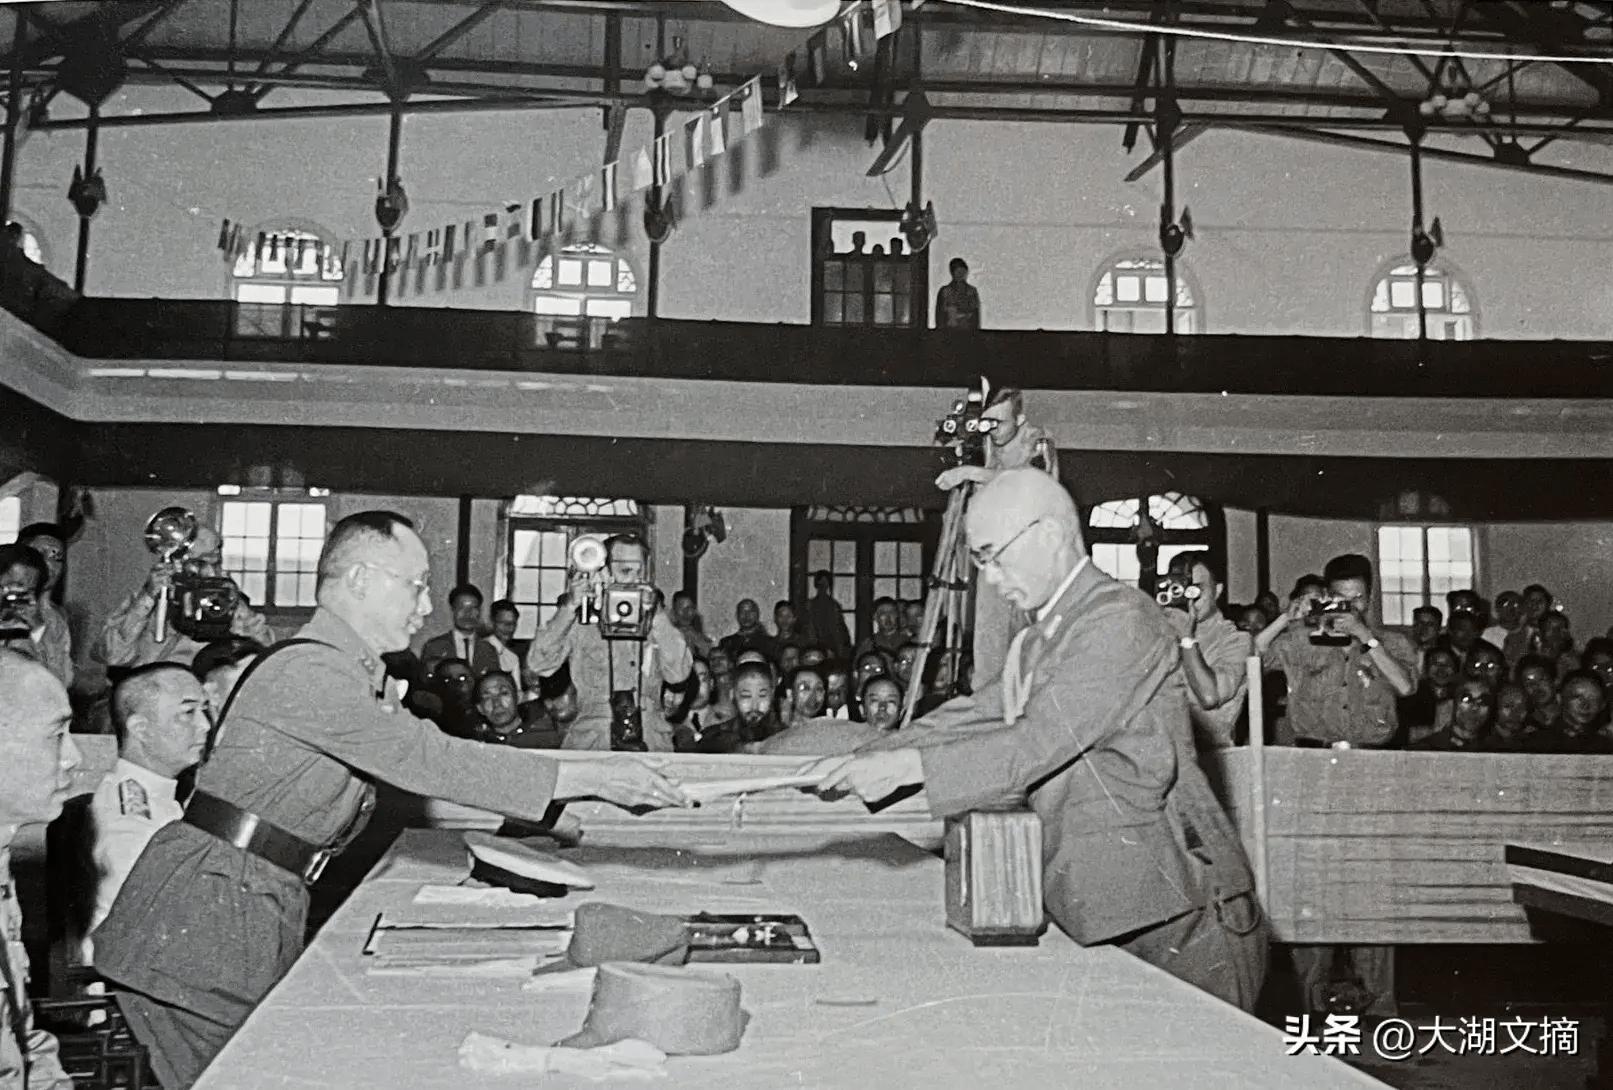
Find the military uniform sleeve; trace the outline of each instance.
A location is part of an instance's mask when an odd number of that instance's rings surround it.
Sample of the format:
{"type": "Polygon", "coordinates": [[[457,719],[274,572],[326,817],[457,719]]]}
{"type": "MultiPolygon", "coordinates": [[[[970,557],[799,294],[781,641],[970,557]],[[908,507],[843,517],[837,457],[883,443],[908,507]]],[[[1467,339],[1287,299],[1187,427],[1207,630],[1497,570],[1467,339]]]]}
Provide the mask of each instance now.
{"type": "Polygon", "coordinates": [[[573,634],[576,624],[574,615],[568,610],[561,610],[551,621],[536,632],[527,651],[526,669],[539,677],[551,677],[571,656],[573,645],[573,634]]]}
{"type": "Polygon", "coordinates": [[[399,706],[382,704],[369,690],[370,680],[356,663],[345,662],[339,652],[309,647],[275,656],[283,671],[281,690],[298,695],[272,723],[278,729],[356,769],[411,792],[541,822],[554,794],[558,765],[551,757],[449,737],[431,723],[413,717],[399,706]]]}
{"type": "Polygon", "coordinates": [[[67,689],[71,689],[75,674],[72,656],[70,630],[64,618],[57,612],[53,610],[46,614],[45,625],[42,641],[46,664],[67,689]]]}
{"type": "Polygon", "coordinates": [[[1159,689],[1176,664],[1176,648],[1164,634],[1121,601],[1097,604],[1037,679],[1023,714],[1013,725],[921,749],[926,790],[933,814],[944,817],[1021,796],[1033,785],[1065,767],[1114,734],[1123,730],[1159,689]]]}
{"type": "Polygon", "coordinates": [[[128,597],[108,616],[91,651],[91,658],[107,666],[127,666],[137,661],[139,640],[151,638],[151,623],[158,601],[142,589],[128,597]]]}

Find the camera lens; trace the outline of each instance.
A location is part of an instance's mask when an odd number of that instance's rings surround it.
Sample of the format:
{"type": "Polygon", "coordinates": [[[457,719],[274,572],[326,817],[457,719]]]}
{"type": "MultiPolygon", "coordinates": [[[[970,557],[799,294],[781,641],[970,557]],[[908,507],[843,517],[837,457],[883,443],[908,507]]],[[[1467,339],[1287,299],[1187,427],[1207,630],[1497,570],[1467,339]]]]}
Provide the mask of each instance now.
{"type": "Polygon", "coordinates": [[[632,607],[631,603],[625,601],[621,601],[616,604],[615,611],[618,618],[625,620],[632,614],[632,607]]]}

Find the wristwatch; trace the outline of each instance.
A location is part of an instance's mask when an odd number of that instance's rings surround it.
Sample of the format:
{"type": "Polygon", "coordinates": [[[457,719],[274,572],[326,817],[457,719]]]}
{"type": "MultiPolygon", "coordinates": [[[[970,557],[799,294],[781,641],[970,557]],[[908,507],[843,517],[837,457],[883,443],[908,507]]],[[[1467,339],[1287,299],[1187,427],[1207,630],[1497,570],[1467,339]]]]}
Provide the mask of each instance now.
{"type": "Polygon", "coordinates": [[[1184,650],[1197,646],[1198,642],[1196,638],[1192,636],[1183,636],[1179,638],[1179,647],[1184,650]]]}
{"type": "Polygon", "coordinates": [[[1364,644],[1367,650],[1371,651],[1376,649],[1381,646],[1381,642],[1376,636],[1367,638],[1364,644]]]}

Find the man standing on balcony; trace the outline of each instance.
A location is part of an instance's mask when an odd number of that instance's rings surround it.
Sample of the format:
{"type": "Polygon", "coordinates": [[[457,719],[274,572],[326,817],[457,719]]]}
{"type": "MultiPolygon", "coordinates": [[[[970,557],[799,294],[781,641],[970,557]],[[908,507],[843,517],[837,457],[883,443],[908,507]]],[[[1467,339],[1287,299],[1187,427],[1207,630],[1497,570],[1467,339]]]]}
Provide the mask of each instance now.
{"type": "Polygon", "coordinates": [[[968,282],[969,266],[962,257],[954,257],[949,264],[951,280],[940,288],[937,294],[935,312],[936,329],[953,329],[976,330],[980,328],[981,318],[980,300],[977,289],[968,282]]]}

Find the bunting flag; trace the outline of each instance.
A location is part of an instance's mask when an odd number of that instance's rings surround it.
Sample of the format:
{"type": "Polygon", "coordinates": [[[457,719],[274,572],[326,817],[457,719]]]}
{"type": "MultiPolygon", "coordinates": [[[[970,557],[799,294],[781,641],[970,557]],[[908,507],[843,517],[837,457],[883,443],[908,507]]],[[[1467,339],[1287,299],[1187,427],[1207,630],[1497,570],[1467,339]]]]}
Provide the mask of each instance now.
{"type": "MultiPolygon", "coordinates": [[[[280,262],[300,271],[312,254],[322,270],[339,263],[344,277],[340,288],[347,298],[375,295],[382,270],[394,276],[398,295],[405,294],[412,273],[416,293],[448,291],[502,281],[552,249],[550,239],[568,243],[583,238],[622,245],[638,231],[640,204],[627,198],[654,186],[663,189],[658,217],[673,219],[684,203],[683,190],[697,169],[727,155],[765,124],[764,71],[708,106],[692,101],[693,116],[652,142],[529,201],[504,203],[468,220],[396,237],[350,238],[337,243],[264,232],[251,233],[238,221],[222,219],[215,246],[231,262],[250,255],[257,261],[280,262]]],[[[842,35],[847,61],[860,61],[878,40],[893,34],[902,22],[901,0],[858,0],[835,25],[842,35]]],[[[779,109],[798,101],[799,50],[788,53],[776,69],[779,109]]],[[[821,86],[828,76],[827,31],[819,30],[805,44],[811,84],[821,86]]],[[[733,155],[725,176],[728,193],[742,189],[747,155],[733,155]]],[[[716,204],[722,184],[715,171],[705,171],[702,194],[705,208],[716,204]]]]}
{"type": "Polygon", "coordinates": [[[780,108],[786,107],[795,101],[799,96],[796,80],[796,54],[792,52],[786,56],[785,62],[778,67],[777,78],[780,108]]]}
{"type": "Polygon", "coordinates": [[[827,31],[820,31],[808,41],[808,57],[809,77],[814,87],[822,87],[827,77],[827,31]]]}
{"type": "MultiPolygon", "coordinates": [[[[761,128],[764,121],[760,77],[754,77],[745,85],[742,103],[743,132],[747,136],[761,128]]],[[[793,76],[789,84],[789,96],[786,100],[781,93],[781,105],[786,105],[796,97],[793,76]]]]}
{"type": "Polygon", "coordinates": [[[709,139],[706,133],[707,113],[701,112],[694,115],[683,127],[686,140],[689,169],[693,170],[704,164],[706,153],[706,145],[709,139]]]}
{"type": "Polygon", "coordinates": [[[425,243],[420,259],[422,266],[434,266],[442,263],[443,253],[443,229],[436,229],[425,232],[425,243]]]}
{"type": "Polygon", "coordinates": [[[660,137],[656,138],[653,144],[654,157],[653,162],[653,184],[657,186],[664,186],[670,183],[672,176],[672,166],[670,134],[665,134],[660,137]]]}
{"type": "Polygon", "coordinates": [[[901,27],[903,16],[900,0],[873,0],[873,20],[876,39],[882,39],[893,34],[901,27]]]}
{"type": "Polygon", "coordinates": [[[714,158],[725,154],[727,142],[727,128],[731,96],[726,96],[712,107],[707,126],[709,141],[708,153],[714,158]]]}

